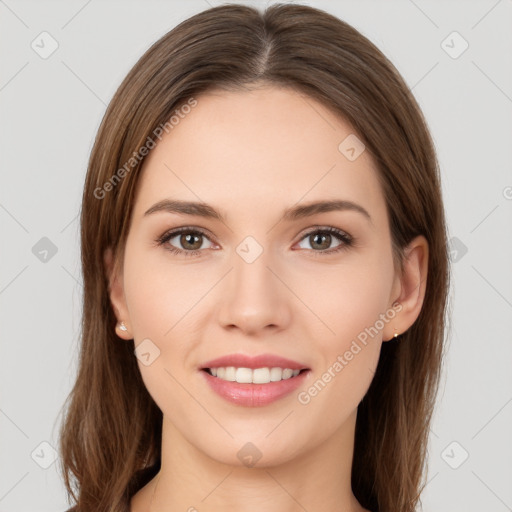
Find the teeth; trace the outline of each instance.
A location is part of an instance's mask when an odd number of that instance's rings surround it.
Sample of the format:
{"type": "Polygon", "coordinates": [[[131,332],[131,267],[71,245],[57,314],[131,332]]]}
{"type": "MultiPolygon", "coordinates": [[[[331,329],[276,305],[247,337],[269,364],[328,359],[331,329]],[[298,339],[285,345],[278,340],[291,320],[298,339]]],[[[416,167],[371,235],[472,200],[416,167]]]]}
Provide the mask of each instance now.
{"type": "Polygon", "coordinates": [[[231,381],[235,381],[236,379],[236,369],[233,367],[226,367],[225,370],[225,374],[224,376],[225,380],[231,381]]]}
{"type": "Polygon", "coordinates": [[[296,376],[301,372],[298,369],[294,370],[287,368],[283,369],[279,367],[269,367],[253,369],[241,367],[240,368],[232,367],[220,367],[218,368],[212,368],[208,369],[212,375],[223,380],[241,383],[247,383],[264,384],[288,379],[296,376]]]}

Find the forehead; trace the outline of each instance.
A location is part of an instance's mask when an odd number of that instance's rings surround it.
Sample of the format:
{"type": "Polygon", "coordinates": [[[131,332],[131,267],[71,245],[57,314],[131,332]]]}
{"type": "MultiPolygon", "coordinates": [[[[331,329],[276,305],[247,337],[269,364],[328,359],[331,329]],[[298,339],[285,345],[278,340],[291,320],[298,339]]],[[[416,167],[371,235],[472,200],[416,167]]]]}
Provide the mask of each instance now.
{"type": "Polygon", "coordinates": [[[167,197],[203,201],[221,206],[229,212],[229,206],[236,197],[237,214],[261,212],[263,208],[275,209],[278,205],[287,207],[301,200],[308,201],[319,199],[347,199],[360,202],[378,215],[384,213],[385,205],[373,161],[367,151],[363,151],[354,161],[346,157],[344,141],[357,141],[353,128],[345,121],[317,101],[290,89],[271,87],[239,92],[213,91],[196,97],[197,105],[176,117],[174,126],[150,152],[144,162],[136,209],[148,208],[151,203],[167,197]]]}

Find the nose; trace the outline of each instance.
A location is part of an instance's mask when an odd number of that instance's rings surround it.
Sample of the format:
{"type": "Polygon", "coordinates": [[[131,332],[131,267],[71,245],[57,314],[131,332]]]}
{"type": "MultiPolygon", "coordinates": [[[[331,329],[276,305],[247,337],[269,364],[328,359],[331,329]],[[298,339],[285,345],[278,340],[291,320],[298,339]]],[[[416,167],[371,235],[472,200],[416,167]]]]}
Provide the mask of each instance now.
{"type": "Polygon", "coordinates": [[[277,331],[284,329],[288,326],[291,317],[290,302],[292,298],[291,293],[281,281],[279,271],[275,269],[267,257],[267,253],[265,251],[254,261],[249,263],[236,253],[233,258],[233,269],[225,276],[221,293],[221,302],[218,312],[218,319],[221,326],[229,330],[238,330],[248,335],[256,335],[261,332],[272,330],[277,331]]]}

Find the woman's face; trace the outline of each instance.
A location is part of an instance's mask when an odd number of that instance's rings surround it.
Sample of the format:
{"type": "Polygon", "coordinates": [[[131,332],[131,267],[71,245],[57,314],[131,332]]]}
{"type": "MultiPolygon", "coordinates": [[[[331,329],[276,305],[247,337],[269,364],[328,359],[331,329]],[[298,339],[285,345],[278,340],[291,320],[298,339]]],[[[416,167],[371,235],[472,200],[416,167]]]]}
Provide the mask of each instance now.
{"type": "MultiPolygon", "coordinates": [[[[215,460],[237,466],[262,456],[258,464],[277,465],[305,453],[346,430],[370,384],[377,365],[382,341],[392,338],[395,328],[400,332],[400,314],[392,307],[400,292],[400,282],[394,271],[386,207],[374,164],[350,127],[313,99],[288,90],[268,87],[247,92],[213,92],[197,97],[197,103],[150,152],[145,161],[137,193],[122,269],[113,287],[112,300],[135,342],[141,377],[169,425],[190,444],[215,460]],[[224,378],[268,380],[283,377],[278,370],[227,370],[223,378],[209,375],[204,369],[211,360],[235,354],[250,356],[270,355],[295,361],[300,375],[267,384],[232,382],[224,378]],[[216,216],[173,211],[165,201],[207,203],[216,216]],[[346,207],[337,209],[305,208],[312,203],[344,200],[346,207]],[[169,233],[185,227],[182,233],[169,233]]],[[[285,362],[255,361],[255,368],[292,366],[285,362]]]]}

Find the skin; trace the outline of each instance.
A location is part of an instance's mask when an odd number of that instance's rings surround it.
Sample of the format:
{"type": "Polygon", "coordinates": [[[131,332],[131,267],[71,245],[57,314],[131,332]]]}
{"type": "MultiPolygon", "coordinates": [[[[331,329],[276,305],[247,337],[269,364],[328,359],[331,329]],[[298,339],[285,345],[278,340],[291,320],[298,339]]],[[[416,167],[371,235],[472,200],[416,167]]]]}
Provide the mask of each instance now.
{"type": "MultiPolygon", "coordinates": [[[[287,89],[266,85],[246,92],[210,92],[197,98],[199,104],[155,146],[145,160],[122,264],[116,270],[109,250],[105,255],[112,304],[119,321],[123,320],[128,330],[117,334],[137,345],[148,337],[161,353],[148,367],[137,360],[146,387],[163,413],[162,471],[132,498],[131,512],[166,510],[300,512],[317,510],[354,512],[364,510],[351,492],[350,477],[357,407],[371,384],[382,343],[407,330],[417,318],[424,300],[428,247],[425,237],[415,238],[407,248],[404,275],[395,272],[385,201],[372,159],[366,150],[352,163],[338,149],[338,144],[355,131],[348,124],[313,99],[287,89]],[[235,352],[253,355],[271,352],[303,363],[312,370],[298,391],[264,407],[244,407],[227,402],[209,389],[199,369],[208,360],[235,352]],[[403,309],[305,406],[297,401],[297,392],[308,389],[349,347],[358,334],[396,304],[403,309]],[[328,199],[347,199],[364,207],[371,216],[371,223],[361,213],[351,210],[326,212],[294,221],[279,221],[284,210],[296,204],[328,199]],[[202,228],[212,235],[199,238],[200,255],[176,255],[154,241],[171,228],[202,228]],[[166,212],[143,215],[151,206],[165,198],[207,202],[225,215],[226,221],[166,212]],[[344,243],[329,235],[324,245],[308,235],[316,227],[335,227],[355,237],[355,244],[337,253],[318,254],[344,243]],[[250,234],[264,250],[253,263],[247,263],[235,250],[242,240],[250,234]],[[263,454],[254,467],[245,467],[236,454],[249,441],[263,454]]],[[[178,236],[167,242],[184,251],[192,249],[178,236]]]]}

